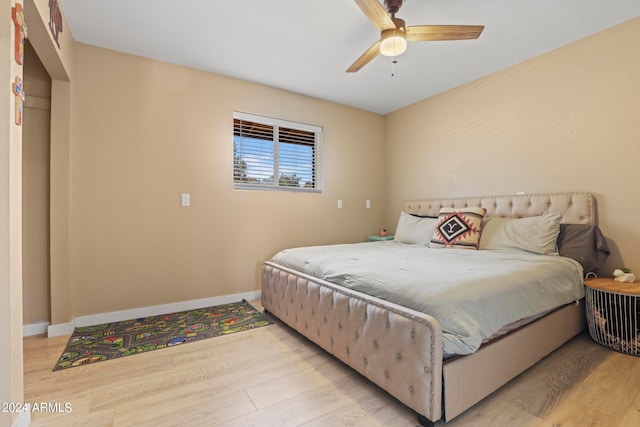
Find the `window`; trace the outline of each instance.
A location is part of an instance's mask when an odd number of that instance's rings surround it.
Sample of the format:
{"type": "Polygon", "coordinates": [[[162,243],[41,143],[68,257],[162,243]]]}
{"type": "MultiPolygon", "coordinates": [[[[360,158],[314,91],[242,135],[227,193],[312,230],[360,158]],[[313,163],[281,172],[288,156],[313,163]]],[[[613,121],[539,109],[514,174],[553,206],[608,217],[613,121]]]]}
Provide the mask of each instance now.
{"type": "Polygon", "coordinates": [[[321,129],[320,127],[242,113],[234,112],[234,157],[233,161],[234,189],[253,189],[303,191],[321,191],[319,178],[321,129]]]}

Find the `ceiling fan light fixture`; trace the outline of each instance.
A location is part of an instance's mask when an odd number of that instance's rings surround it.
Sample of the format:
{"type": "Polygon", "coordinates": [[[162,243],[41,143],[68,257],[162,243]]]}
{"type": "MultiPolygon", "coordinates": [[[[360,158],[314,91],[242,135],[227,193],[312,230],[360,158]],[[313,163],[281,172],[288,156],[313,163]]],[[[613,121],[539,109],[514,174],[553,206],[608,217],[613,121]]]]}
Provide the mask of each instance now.
{"type": "Polygon", "coordinates": [[[390,29],[382,32],[381,37],[380,50],[380,54],[391,57],[397,56],[405,52],[407,47],[406,35],[403,29],[390,29]]]}

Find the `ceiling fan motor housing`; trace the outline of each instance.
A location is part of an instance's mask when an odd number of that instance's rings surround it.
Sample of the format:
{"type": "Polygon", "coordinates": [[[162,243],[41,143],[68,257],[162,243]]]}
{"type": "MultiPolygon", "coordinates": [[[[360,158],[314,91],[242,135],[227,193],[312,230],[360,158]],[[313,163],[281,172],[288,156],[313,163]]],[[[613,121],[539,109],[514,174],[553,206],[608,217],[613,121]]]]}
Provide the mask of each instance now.
{"type": "Polygon", "coordinates": [[[403,3],[403,0],[384,0],[384,4],[385,8],[389,14],[393,16],[394,14],[398,12],[401,7],[403,3]]]}

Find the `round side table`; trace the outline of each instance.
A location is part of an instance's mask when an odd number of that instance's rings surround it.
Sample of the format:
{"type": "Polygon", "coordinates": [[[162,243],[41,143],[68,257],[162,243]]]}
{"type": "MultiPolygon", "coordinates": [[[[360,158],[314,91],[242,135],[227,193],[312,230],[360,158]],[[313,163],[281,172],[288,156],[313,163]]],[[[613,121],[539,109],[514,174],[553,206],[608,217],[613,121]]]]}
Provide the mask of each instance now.
{"type": "Polygon", "coordinates": [[[640,283],[625,283],[617,282],[612,278],[596,278],[584,281],[586,289],[586,304],[585,311],[590,335],[594,341],[604,346],[623,353],[640,356],[640,283]]]}

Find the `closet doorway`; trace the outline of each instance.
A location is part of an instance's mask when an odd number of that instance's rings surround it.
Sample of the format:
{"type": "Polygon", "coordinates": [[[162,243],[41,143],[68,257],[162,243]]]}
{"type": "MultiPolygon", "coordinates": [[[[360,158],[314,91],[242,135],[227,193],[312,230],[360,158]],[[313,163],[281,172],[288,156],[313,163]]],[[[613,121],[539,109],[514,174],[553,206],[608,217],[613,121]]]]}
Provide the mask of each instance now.
{"type": "Polygon", "coordinates": [[[45,333],[46,327],[51,321],[50,238],[50,140],[51,118],[51,78],[28,40],[25,45],[24,70],[25,105],[23,110],[22,167],[23,186],[22,190],[23,248],[23,322],[26,334],[45,333]]]}

